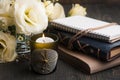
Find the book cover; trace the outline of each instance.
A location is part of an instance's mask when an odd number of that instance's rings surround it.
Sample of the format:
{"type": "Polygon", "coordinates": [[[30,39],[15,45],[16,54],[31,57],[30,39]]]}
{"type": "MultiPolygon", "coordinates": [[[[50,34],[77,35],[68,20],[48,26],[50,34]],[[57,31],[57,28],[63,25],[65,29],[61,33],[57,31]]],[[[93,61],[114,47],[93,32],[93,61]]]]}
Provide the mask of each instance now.
{"type": "Polygon", "coordinates": [[[61,59],[67,63],[78,69],[79,69],[86,73],[91,74],[105,70],[116,66],[120,65],[120,57],[115,59],[115,60],[108,62],[103,62],[97,59],[87,55],[83,54],[84,53],[69,50],[66,48],[62,46],[59,46],[58,48],[58,52],[60,56],[59,55],[60,59],[61,59]]]}
{"type": "Polygon", "coordinates": [[[119,40],[120,40],[120,25],[119,25],[115,23],[111,23],[95,19],[83,16],[74,16],[70,17],[64,18],[53,20],[51,23],[51,25],[55,28],[59,28],[57,29],[63,30],[68,32],[77,33],[81,31],[87,31],[87,34],[84,35],[86,36],[97,39],[104,41],[109,42],[111,43],[116,41],[119,40]]]}
{"type": "Polygon", "coordinates": [[[72,49],[74,49],[78,51],[80,51],[89,55],[90,56],[96,57],[96,58],[101,60],[104,61],[110,61],[115,59],[120,56],[120,41],[117,41],[113,43],[101,42],[103,41],[92,39],[94,38],[84,37],[79,38],[72,43],[69,43],[69,41],[74,34],[73,34],[59,30],[53,29],[54,30],[49,30],[52,32],[56,34],[58,34],[58,35],[60,39],[60,44],[62,44],[67,47],[69,47],[70,44],[72,44],[72,49]]]}

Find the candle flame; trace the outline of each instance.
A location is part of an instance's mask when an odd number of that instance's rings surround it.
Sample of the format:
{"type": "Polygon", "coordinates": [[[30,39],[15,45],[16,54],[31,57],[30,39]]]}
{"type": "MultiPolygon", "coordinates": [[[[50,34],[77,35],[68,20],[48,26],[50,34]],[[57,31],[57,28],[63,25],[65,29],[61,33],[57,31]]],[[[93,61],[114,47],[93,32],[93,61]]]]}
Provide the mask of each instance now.
{"type": "Polygon", "coordinates": [[[45,39],[44,41],[45,37],[44,32],[42,35],[43,41],[45,44],[45,39]]]}
{"type": "Polygon", "coordinates": [[[43,32],[42,36],[44,39],[45,36],[43,32]]]}

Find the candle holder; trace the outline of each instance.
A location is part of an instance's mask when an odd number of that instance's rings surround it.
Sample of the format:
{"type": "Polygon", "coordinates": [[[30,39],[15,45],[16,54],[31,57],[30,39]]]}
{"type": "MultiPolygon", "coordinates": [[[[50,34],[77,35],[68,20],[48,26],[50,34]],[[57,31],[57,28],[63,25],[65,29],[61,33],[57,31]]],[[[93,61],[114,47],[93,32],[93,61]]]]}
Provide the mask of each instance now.
{"type": "Polygon", "coordinates": [[[50,33],[44,33],[45,36],[53,39],[55,41],[51,42],[44,43],[38,42],[36,42],[37,39],[42,37],[42,34],[38,34],[31,37],[31,68],[36,72],[42,74],[48,74],[52,72],[56,69],[56,67],[58,56],[57,52],[56,52],[58,41],[59,40],[57,35],[50,33]]]}
{"type": "Polygon", "coordinates": [[[54,71],[56,67],[58,56],[57,52],[55,50],[51,49],[37,49],[33,51],[31,55],[31,65],[33,70],[38,73],[43,74],[48,74],[54,71]]]}

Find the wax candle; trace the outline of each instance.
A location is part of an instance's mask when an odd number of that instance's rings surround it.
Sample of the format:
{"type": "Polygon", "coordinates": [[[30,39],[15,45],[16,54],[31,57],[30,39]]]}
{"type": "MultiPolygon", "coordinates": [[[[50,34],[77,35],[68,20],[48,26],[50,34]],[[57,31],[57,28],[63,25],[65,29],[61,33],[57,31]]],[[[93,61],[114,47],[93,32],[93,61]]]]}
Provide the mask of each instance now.
{"type": "Polygon", "coordinates": [[[38,38],[36,41],[36,42],[41,43],[47,43],[54,42],[54,40],[53,39],[49,37],[45,37],[43,33],[42,37],[38,38]]]}
{"type": "Polygon", "coordinates": [[[31,51],[33,51],[34,49],[44,49],[45,47],[46,49],[57,49],[58,40],[59,40],[57,35],[51,33],[44,33],[44,35],[43,34],[37,34],[37,35],[34,35],[31,37],[31,51]],[[44,36],[45,35],[45,36],[44,36]]]}

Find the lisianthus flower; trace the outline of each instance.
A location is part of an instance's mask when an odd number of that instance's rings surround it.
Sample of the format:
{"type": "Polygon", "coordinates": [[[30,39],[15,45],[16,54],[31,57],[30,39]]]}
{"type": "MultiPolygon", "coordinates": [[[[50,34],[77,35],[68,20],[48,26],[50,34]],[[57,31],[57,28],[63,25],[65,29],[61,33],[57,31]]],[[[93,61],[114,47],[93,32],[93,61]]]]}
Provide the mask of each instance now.
{"type": "Polygon", "coordinates": [[[0,31],[0,63],[9,62],[13,61],[13,59],[14,61],[17,55],[16,50],[15,51],[16,47],[16,42],[15,37],[11,36],[10,34],[4,33],[0,31]]]}
{"type": "Polygon", "coordinates": [[[5,30],[9,27],[7,26],[12,26],[14,24],[13,17],[13,12],[14,6],[13,8],[12,0],[0,0],[0,22],[1,20],[0,25],[0,29],[3,29],[5,30]],[[3,24],[2,25],[2,23],[3,23],[3,24]]]}
{"type": "Polygon", "coordinates": [[[22,33],[27,35],[40,33],[44,31],[47,27],[48,23],[48,18],[45,11],[45,7],[44,7],[43,3],[40,2],[42,1],[34,0],[16,0],[15,3],[15,10],[14,14],[15,20],[16,30],[18,33],[22,33]]]}
{"type": "Polygon", "coordinates": [[[13,18],[7,17],[0,17],[0,29],[4,30],[4,31],[8,30],[8,27],[14,25],[14,21],[13,18]]]}
{"type": "Polygon", "coordinates": [[[49,0],[46,0],[48,1],[44,0],[44,4],[46,8],[49,4],[53,3],[49,0]]]}
{"type": "Polygon", "coordinates": [[[78,15],[85,16],[87,14],[86,9],[87,8],[85,8],[79,4],[75,4],[75,6],[74,4],[68,13],[68,16],[73,16],[78,15]]]}
{"type": "Polygon", "coordinates": [[[13,13],[12,15],[13,11],[13,3],[12,5],[13,0],[0,0],[0,16],[5,17],[13,17],[13,13]]]}
{"type": "Polygon", "coordinates": [[[64,9],[62,5],[58,3],[54,3],[49,1],[45,1],[44,3],[46,8],[46,12],[48,16],[49,21],[60,18],[64,18],[65,16],[65,14],[64,9]]]}

